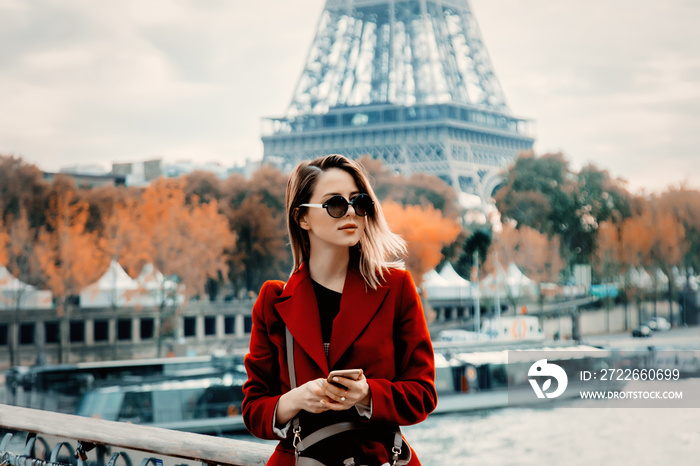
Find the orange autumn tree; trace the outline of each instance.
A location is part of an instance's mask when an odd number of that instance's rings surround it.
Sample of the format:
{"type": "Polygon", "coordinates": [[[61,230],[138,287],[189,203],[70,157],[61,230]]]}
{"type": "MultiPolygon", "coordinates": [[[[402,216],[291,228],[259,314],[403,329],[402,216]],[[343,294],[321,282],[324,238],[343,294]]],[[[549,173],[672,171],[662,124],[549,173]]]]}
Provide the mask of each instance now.
{"type": "Polygon", "coordinates": [[[691,270],[700,270],[700,190],[689,188],[684,182],[679,185],[670,187],[656,199],[656,211],[665,212],[671,214],[683,229],[683,239],[676,244],[680,247],[681,257],[677,263],[679,276],[675,277],[673,272],[665,272],[669,278],[669,286],[667,290],[669,303],[673,301],[675,278],[681,278],[684,287],[689,286],[688,280],[692,274],[691,270]]]}
{"type": "Polygon", "coordinates": [[[31,227],[26,208],[21,207],[19,217],[10,216],[8,221],[7,234],[6,264],[9,271],[17,278],[28,285],[20,287],[13,297],[15,301],[14,306],[18,310],[21,306],[21,302],[25,296],[25,292],[31,289],[29,285],[36,286],[42,286],[44,281],[44,277],[36,256],[34,245],[36,233],[36,229],[31,227]]]}
{"type": "Polygon", "coordinates": [[[616,280],[621,271],[623,266],[620,259],[620,234],[618,226],[610,221],[602,221],[599,225],[597,235],[597,241],[596,256],[593,265],[596,271],[603,281],[610,282],[616,280]]]}
{"type": "Polygon", "coordinates": [[[685,229],[673,214],[656,208],[653,213],[654,219],[651,231],[651,238],[652,242],[649,257],[652,268],[652,277],[655,285],[654,296],[654,317],[657,313],[657,301],[656,292],[662,284],[658,283],[658,277],[657,270],[661,271],[667,279],[666,285],[671,324],[673,324],[674,284],[672,268],[681,265],[685,250],[685,229]]]}
{"type": "Polygon", "coordinates": [[[233,174],[223,182],[221,208],[229,221],[229,227],[236,235],[236,243],[228,255],[229,269],[229,280],[235,293],[257,293],[264,281],[276,278],[285,280],[292,266],[290,251],[287,246],[286,234],[286,216],[284,204],[285,192],[288,176],[277,169],[268,165],[263,165],[248,179],[239,174],[233,174]]]}
{"type": "Polygon", "coordinates": [[[657,198],[657,209],[666,212],[671,213],[678,222],[683,226],[685,233],[681,246],[683,252],[682,265],[687,278],[690,274],[692,269],[696,270],[700,270],[700,190],[692,189],[683,182],[679,185],[670,187],[657,198]]]}
{"type": "MultiPolygon", "coordinates": [[[[658,284],[657,269],[664,273],[668,279],[668,296],[670,301],[669,306],[673,307],[673,285],[672,268],[680,264],[683,259],[686,235],[684,226],[672,213],[660,208],[653,200],[643,205],[640,213],[625,220],[622,225],[620,238],[622,262],[637,268],[643,267],[652,277],[654,289],[654,311],[656,315],[656,291],[658,284]]],[[[640,289],[641,283],[630,282],[632,292],[637,295],[639,317],[641,322],[641,301],[643,290],[640,289]]]]}
{"type": "Polygon", "coordinates": [[[70,179],[57,179],[53,189],[49,196],[49,207],[46,213],[46,224],[40,229],[36,246],[38,261],[46,277],[47,283],[57,300],[59,313],[63,312],[67,300],[70,296],[79,294],[82,288],[99,277],[100,266],[105,262],[98,236],[85,228],[89,214],[89,205],[78,198],[70,179]]]}
{"type": "Polygon", "coordinates": [[[492,239],[491,245],[488,252],[488,257],[484,264],[484,273],[496,274],[499,268],[507,267],[511,263],[516,263],[518,258],[518,249],[520,245],[520,234],[513,223],[504,223],[500,231],[494,233],[492,239]]]}
{"type": "Polygon", "coordinates": [[[0,214],[0,266],[6,265],[8,260],[8,251],[7,249],[9,241],[9,235],[6,230],[4,221],[0,214]]]}
{"type": "Polygon", "coordinates": [[[193,288],[192,292],[198,295],[204,295],[207,278],[218,279],[226,276],[228,272],[224,252],[235,245],[235,235],[230,231],[227,218],[219,213],[217,202],[213,200],[205,204],[198,204],[195,197],[184,222],[190,225],[186,234],[190,245],[189,250],[190,259],[187,267],[178,274],[184,283],[193,288]]]}
{"type": "Polygon", "coordinates": [[[559,281],[559,275],[564,266],[564,261],[559,253],[560,245],[558,235],[548,239],[546,234],[541,233],[529,227],[524,226],[519,229],[520,233],[520,241],[516,263],[521,269],[525,275],[541,284],[545,282],[551,283],[555,283],[559,281]]]}
{"type": "MultiPolygon", "coordinates": [[[[7,266],[9,257],[8,250],[8,246],[10,238],[6,230],[2,215],[0,215],[0,268],[7,266]]],[[[0,305],[5,305],[5,297],[0,293],[0,305]]],[[[0,289],[7,283],[0,277],[0,289]]],[[[14,362],[11,357],[11,362],[14,366],[14,362]]],[[[0,213],[2,210],[0,208],[0,213]]]]}
{"type": "Polygon", "coordinates": [[[225,249],[231,247],[235,242],[234,236],[228,228],[227,218],[219,214],[217,200],[211,200],[208,204],[200,203],[198,198],[194,196],[191,205],[186,204],[183,179],[160,179],[149,186],[144,192],[139,214],[138,223],[149,240],[147,244],[147,253],[155,268],[165,274],[178,277],[179,282],[185,284],[185,294],[190,297],[204,294],[207,277],[218,278],[219,273],[225,275],[227,270],[223,254],[225,249]]]}
{"type": "MultiPolygon", "coordinates": [[[[485,264],[486,273],[503,273],[512,262],[528,277],[538,283],[539,296],[541,304],[544,297],[542,293],[542,283],[549,282],[558,282],[560,273],[564,266],[564,261],[559,252],[560,244],[557,236],[548,239],[547,235],[527,226],[516,227],[513,223],[504,223],[500,232],[494,234],[488,258],[485,264]]],[[[508,300],[513,307],[517,307],[519,297],[514,292],[511,286],[504,286],[508,300]]]]}
{"type": "Polygon", "coordinates": [[[637,302],[638,320],[639,324],[643,321],[642,310],[642,302],[644,290],[642,288],[642,282],[633,278],[640,269],[649,267],[650,263],[649,253],[652,243],[650,232],[653,227],[652,223],[653,219],[650,212],[646,211],[641,214],[635,215],[624,220],[620,228],[619,238],[620,244],[620,259],[626,270],[625,277],[625,289],[630,298],[637,302]]]}
{"type": "Polygon", "coordinates": [[[86,229],[89,212],[89,204],[78,198],[74,183],[70,178],[56,177],[49,196],[49,207],[46,213],[46,224],[41,227],[35,247],[38,263],[57,302],[59,316],[63,317],[59,327],[59,361],[66,362],[69,351],[69,342],[68,329],[70,309],[69,298],[79,294],[82,288],[99,278],[100,267],[105,259],[97,234],[86,229]]]}
{"type": "Polygon", "coordinates": [[[257,291],[264,280],[268,277],[283,279],[288,272],[289,266],[283,267],[288,254],[286,247],[285,218],[275,209],[264,202],[261,194],[249,193],[237,207],[226,210],[232,228],[237,232],[237,244],[230,253],[231,265],[230,276],[235,289],[246,289],[250,291],[257,291]]]}
{"type": "Polygon", "coordinates": [[[419,287],[423,276],[438,265],[442,257],[441,251],[444,246],[453,242],[461,230],[455,221],[445,218],[440,211],[431,206],[403,205],[390,201],[385,201],[382,205],[386,219],[393,231],[403,237],[408,246],[408,253],[406,259],[406,266],[413,276],[416,283],[419,287]]]}
{"type": "MultiPolygon", "coordinates": [[[[619,286],[619,277],[624,271],[626,274],[626,266],[621,262],[620,239],[620,234],[619,227],[611,221],[603,221],[599,223],[596,242],[597,241],[596,253],[592,264],[594,269],[603,283],[614,283],[619,286]]],[[[609,329],[609,317],[612,304],[612,298],[608,292],[605,298],[607,317],[607,324],[609,329]]],[[[625,329],[629,328],[628,302],[625,298],[624,306],[625,329]]]]}
{"type": "MultiPolygon", "coordinates": [[[[182,285],[181,290],[188,297],[204,295],[207,278],[217,279],[226,276],[227,268],[224,251],[235,243],[235,238],[229,229],[227,218],[219,213],[217,201],[212,199],[209,203],[201,203],[195,195],[188,205],[184,188],[185,179],[161,179],[154,182],[144,191],[136,215],[136,222],[147,240],[144,246],[144,252],[157,270],[182,285]]],[[[158,339],[158,352],[161,353],[162,337],[175,334],[176,330],[171,314],[165,315],[166,301],[171,298],[163,281],[162,299],[159,307],[161,312],[158,339]]]]}
{"type": "MultiPolygon", "coordinates": [[[[0,247],[0,254],[6,253],[0,265],[5,264],[10,274],[19,279],[18,286],[14,287],[10,293],[0,298],[7,307],[14,310],[14,321],[18,323],[20,312],[27,297],[31,294],[32,286],[43,285],[44,278],[36,257],[34,243],[36,231],[30,224],[27,211],[24,207],[20,207],[20,215],[15,219],[13,214],[8,216],[6,232],[0,227],[0,242],[5,241],[6,248],[0,247]]],[[[19,364],[19,360],[17,352],[17,344],[15,339],[14,344],[9,344],[10,362],[12,366],[19,364]]],[[[11,338],[16,339],[16,335],[11,338]]]]}
{"type": "Polygon", "coordinates": [[[137,276],[144,266],[150,259],[150,246],[149,239],[143,229],[139,220],[141,207],[139,201],[132,199],[127,199],[114,205],[108,217],[104,220],[103,235],[105,250],[109,256],[120,264],[131,277],[137,276]]]}

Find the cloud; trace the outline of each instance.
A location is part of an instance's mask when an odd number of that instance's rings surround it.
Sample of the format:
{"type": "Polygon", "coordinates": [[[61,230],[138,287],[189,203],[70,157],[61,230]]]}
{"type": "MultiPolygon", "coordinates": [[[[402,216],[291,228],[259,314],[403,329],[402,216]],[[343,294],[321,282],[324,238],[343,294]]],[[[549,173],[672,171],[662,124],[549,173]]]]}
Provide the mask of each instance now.
{"type": "Polygon", "coordinates": [[[515,114],[536,119],[536,150],[540,152],[561,150],[578,168],[590,161],[618,176],[629,179],[631,188],[664,189],[672,180],[679,181],[689,176],[692,185],[700,187],[697,158],[697,147],[700,140],[696,129],[700,123],[700,32],[696,25],[700,17],[700,8],[695,1],[658,2],[651,0],[631,0],[572,2],[533,0],[524,4],[516,0],[471,0],[510,106],[515,114]]]}
{"type": "MultiPolygon", "coordinates": [[[[4,110],[0,115],[0,152],[21,155],[49,170],[84,161],[133,160],[157,155],[171,159],[197,153],[229,165],[244,158],[261,158],[260,118],[283,115],[290,101],[325,1],[320,0],[270,1],[213,0],[90,2],[75,0],[0,0],[0,99],[4,110]]],[[[576,167],[591,161],[630,181],[630,187],[659,186],[689,176],[692,185],[700,186],[700,175],[692,167],[700,141],[697,132],[699,113],[700,4],[691,0],[631,0],[571,2],[552,0],[471,0],[506,98],[514,114],[536,120],[537,151],[562,150],[576,167]],[[665,159],[663,171],[657,167],[660,156],[665,159]],[[654,174],[666,177],[653,184],[654,174]]]]}

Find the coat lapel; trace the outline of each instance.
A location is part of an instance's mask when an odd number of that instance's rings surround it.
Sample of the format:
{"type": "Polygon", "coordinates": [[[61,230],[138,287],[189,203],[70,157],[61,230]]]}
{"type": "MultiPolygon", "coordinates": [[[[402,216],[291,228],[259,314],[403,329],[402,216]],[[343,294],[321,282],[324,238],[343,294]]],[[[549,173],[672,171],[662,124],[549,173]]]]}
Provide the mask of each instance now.
{"type": "Polygon", "coordinates": [[[349,267],[342,294],[339,313],[333,324],[331,339],[329,359],[331,369],[362,332],[372,319],[381,305],[390,288],[381,285],[377,290],[367,287],[361,273],[354,267],[349,267]]]}
{"type": "Polygon", "coordinates": [[[318,308],[315,294],[306,263],[302,265],[299,270],[292,275],[280,296],[280,300],[275,306],[280,316],[290,331],[296,342],[322,370],[326,375],[329,371],[324,351],[318,308]]]}

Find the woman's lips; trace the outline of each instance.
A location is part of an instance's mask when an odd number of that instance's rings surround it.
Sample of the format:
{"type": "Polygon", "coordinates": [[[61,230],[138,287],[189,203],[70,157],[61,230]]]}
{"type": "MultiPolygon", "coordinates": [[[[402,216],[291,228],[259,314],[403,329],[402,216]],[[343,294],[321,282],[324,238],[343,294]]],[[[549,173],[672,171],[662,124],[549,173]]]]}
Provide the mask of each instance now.
{"type": "Polygon", "coordinates": [[[355,224],[346,224],[339,228],[339,230],[355,230],[357,229],[357,225],[355,224]]]}

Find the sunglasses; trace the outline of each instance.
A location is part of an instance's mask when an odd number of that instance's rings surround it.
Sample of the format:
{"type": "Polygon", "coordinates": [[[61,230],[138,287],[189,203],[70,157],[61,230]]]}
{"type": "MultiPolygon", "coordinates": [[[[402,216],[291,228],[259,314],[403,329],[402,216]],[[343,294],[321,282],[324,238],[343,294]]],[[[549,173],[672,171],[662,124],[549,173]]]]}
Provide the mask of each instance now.
{"type": "Polygon", "coordinates": [[[374,207],[374,203],[371,197],[367,194],[363,193],[354,197],[348,202],[343,196],[337,195],[331,197],[324,204],[301,204],[300,207],[306,207],[325,208],[330,216],[334,218],[342,218],[347,212],[349,206],[352,206],[356,215],[363,217],[373,212],[374,207]]]}

